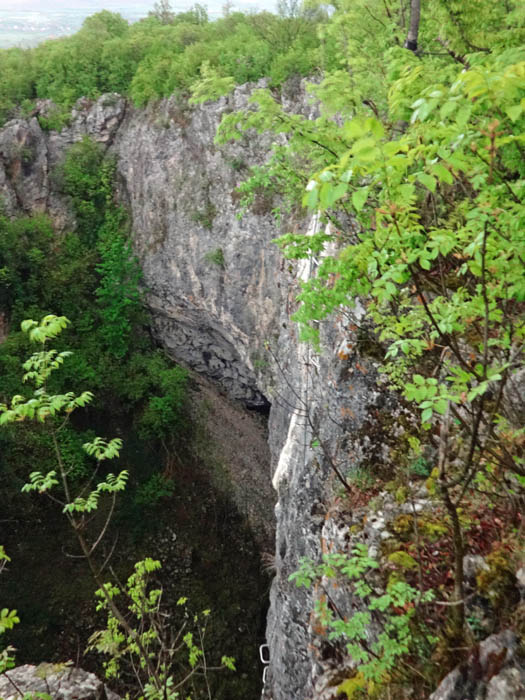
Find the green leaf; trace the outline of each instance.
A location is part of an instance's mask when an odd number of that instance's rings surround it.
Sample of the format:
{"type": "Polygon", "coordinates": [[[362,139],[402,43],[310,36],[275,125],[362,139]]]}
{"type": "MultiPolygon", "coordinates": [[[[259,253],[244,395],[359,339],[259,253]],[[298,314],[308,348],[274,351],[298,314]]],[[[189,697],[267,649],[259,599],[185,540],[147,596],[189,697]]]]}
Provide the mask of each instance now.
{"type": "Polygon", "coordinates": [[[369,117],[365,123],[365,127],[369,129],[372,133],[376,140],[378,141],[384,137],[385,133],[384,127],[382,123],[377,119],[373,117],[369,117]]]}
{"type": "Polygon", "coordinates": [[[450,171],[446,168],[440,163],[433,163],[431,167],[432,172],[437,176],[439,180],[448,184],[453,184],[454,179],[450,171]]]}
{"type": "Polygon", "coordinates": [[[438,413],[442,415],[445,414],[446,410],[447,410],[448,402],[446,399],[440,399],[434,403],[434,410],[438,413]]]}
{"type": "Polygon", "coordinates": [[[442,119],[444,119],[451,114],[456,110],[458,106],[458,102],[455,100],[449,100],[443,104],[440,110],[440,115],[442,119]]]}
{"type": "Polygon", "coordinates": [[[319,197],[319,191],[318,187],[313,187],[306,193],[303,199],[303,203],[307,208],[312,209],[316,209],[319,197]]]}
{"type": "Polygon", "coordinates": [[[421,415],[421,419],[423,423],[424,423],[428,422],[431,418],[433,413],[433,411],[432,407],[428,407],[423,410],[421,415]]]}
{"type": "Polygon", "coordinates": [[[335,203],[337,201],[346,194],[348,187],[347,183],[340,183],[334,187],[332,186],[328,189],[325,198],[325,207],[332,207],[335,203]]]}
{"type": "Polygon", "coordinates": [[[344,132],[346,137],[351,139],[356,138],[364,134],[367,130],[365,126],[361,120],[356,118],[348,122],[344,126],[344,132]]]}
{"type": "Polygon", "coordinates": [[[419,259],[419,263],[422,269],[426,270],[430,270],[431,269],[431,265],[430,261],[426,258],[424,257],[420,257],[419,259]]]}
{"type": "Polygon", "coordinates": [[[366,159],[370,153],[376,150],[376,140],[370,137],[366,137],[360,139],[354,143],[350,152],[355,155],[361,159],[364,158],[366,159]]]}
{"type": "Polygon", "coordinates": [[[436,189],[436,179],[432,176],[426,173],[418,173],[416,176],[419,182],[429,189],[430,191],[434,193],[436,189]]]}
{"type": "Polygon", "coordinates": [[[523,108],[521,104],[517,104],[512,106],[507,107],[505,111],[508,117],[514,122],[519,118],[522,112],[523,108]]]}
{"type": "Polygon", "coordinates": [[[328,169],[325,169],[318,177],[319,180],[324,183],[333,181],[334,176],[334,172],[328,169]]]}
{"type": "Polygon", "coordinates": [[[29,330],[30,330],[38,325],[36,321],[29,319],[28,319],[21,322],[21,330],[25,333],[29,332],[29,330]]]}
{"type": "Polygon", "coordinates": [[[360,212],[363,208],[367,200],[369,193],[369,187],[364,187],[358,190],[357,190],[352,193],[352,203],[356,211],[360,212]]]}
{"type": "Polygon", "coordinates": [[[235,659],[232,657],[226,656],[222,656],[221,658],[221,662],[223,666],[232,671],[236,671],[235,663],[235,659]]]}

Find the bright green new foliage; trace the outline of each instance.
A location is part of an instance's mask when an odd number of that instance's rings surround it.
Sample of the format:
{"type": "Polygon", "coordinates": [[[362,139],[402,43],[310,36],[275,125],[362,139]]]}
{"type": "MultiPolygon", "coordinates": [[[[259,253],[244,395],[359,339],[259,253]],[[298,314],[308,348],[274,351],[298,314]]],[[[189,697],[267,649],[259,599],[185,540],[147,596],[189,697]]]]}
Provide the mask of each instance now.
{"type": "MultiPolygon", "coordinates": [[[[384,356],[381,368],[390,385],[414,405],[435,452],[436,496],[444,510],[453,550],[450,565],[454,578],[448,635],[454,649],[465,641],[463,558],[469,547],[468,533],[464,531],[461,510],[466,501],[489,510],[504,491],[511,500],[523,496],[525,469],[522,446],[522,408],[510,397],[523,395],[521,374],[525,358],[525,234],[525,89],[524,14],[519,3],[432,1],[422,8],[417,53],[402,48],[408,25],[408,3],[338,2],[329,25],[321,30],[338,47],[323,81],[310,89],[321,101],[317,120],[286,112],[269,91],[254,92],[250,109],[224,116],[218,141],[240,138],[249,129],[285,135],[287,143],[275,147],[267,165],[258,168],[241,188],[247,205],[261,187],[280,194],[291,207],[300,203],[322,223],[314,235],[289,233],[277,241],[289,259],[310,258],[313,275],[303,284],[295,319],[301,326],[302,338],[321,348],[319,322],[335,312],[351,338],[360,322],[352,312],[357,298],[365,308],[384,356]]],[[[369,623],[366,615],[353,621],[363,633],[369,623]]],[[[346,628],[350,638],[357,629],[346,628]]]]}
{"type": "MultiPolygon", "coordinates": [[[[150,575],[160,568],[160,563],[149,558],[137,563],[125,589],[103,581],[95,553],[108,529],[114,509],[116,496],[125,489],[129,473],[125,469],[115,474],[106,472],[100,466],[107,460],[118,458],[122,447],[122,440],[96,437],[82,445],[84,452],[97,462],[83,484],[78,482],[78,476],[83,470],[73,468],[62,454],[60,436],[74,411],[89,404],[93,398],[92,392],[53,394],[48,389],[52,375],[72,353],[68,351],[58,352],[49,346],[69,324],[68,318],[48,314],[41,322],[23,320],[22,329],[32,343],[38,343],[43,349],[32,354],[24,364],[24,382],[34,384],[31,396],[15,395],[9,403],[0,404],[0,426],[23,421],[36,421],[48,429],[55,467],[47,472],[33,471],[21,491],[47,496],[60,505],[77,539],[80,550],[98,586],[98,610],[107,610],[107,628],[91,637],[91,647],[111,656],[105,668],[109,678],[120,678],[122,664],[130,665],[142,697],[163,700],[179,698],[179,691],[193,683],[199,675],[207,688],[206,672],[215,669],[206,662],[204,641],[209,610],[193,618],[187,615],[176,633],[167,621],[167,613],[161,606],[162,589],[150,587],[150,575]],[[90,524],[93,515],[108,496],[110,502],[103,515],[103,522],[95,534],[90,524]]],[[[0,634],[18,622],[17,612],[4,609],[0,611],[0,634]]],[[[0,656],[0,673],[14,664],[8,647],[0,656]]],[[[234,669],[233,659],[224,656],[218,668],[234,669]]],[[[10,559],[0,547],[0,566],[10,559]]]]}
{"type": "MultiPolygon", "coordinates": [[[[495,59],[479,61],[476,67],[460,73],[450,85],[429,87],[414,104],[410,130],[399,139],[386,141],[384,127],[375,117],[356,118],[343,127],[351,146],[335,165],[323,170],[313,179],[304,200],[308,207],[326,210],[350,203],[361,229],[358,242],[341,249],[337,257],[324,260],[315,279],[306,284],[301,296],[302,307],[295,317],[307,330],[310,319],[320,319],[342,304],[352,306],[354,295],[370,296],[368,310],[388,348],[386,369],[394,382],[404,386],[407,399],[416,401],[422,410],[422,420],[426,424],[435,412],[443,414],[449,402],[460,404],[482,397],[490,386],[517,372],[523,357],[521,347],[525,331],[519,305],[525,299],[523,222],[525,214],[523,203],[524,188],[518,157],[525,139],[522,131],[524,102],[525,55],[520,50],[508,50],[495,59]],[[450,347],[444,359],[443,381],[411,372],[411,367],[437,344],[450,347]],[[470,335],[472,357],[468,366],[459,347],[459,338],[470,335]],[[435,203],[431,217],[425,202],[435,203]]],[[[286,235],[280,243],[292,255],[298,239],[286,235]]],[[[389,95],[395,104],[401,86],[394,84],[389,95]]]]}
{"type": "MultiPolygon", "coordinates": [[[[76,513],[89,513],[97,508],[100,495],[105,492],[114,495],[125,487],[128,475],[127,470],[123,470],[116,476],[110,473],[93,488],[88,491],[86,496],[81,495],[73,496],[68,479],[68,473],[62,459],[56,434],[64,427],[73,411],[90,403],[94,395],[88,390],[76,396],[73,392],[51,395],[46,388],[51,374],[58,369],[71,353],[66,351],[59,353],[54,349],[44,350],[32,354],[23,366],[25,370],[24,381],[33,383],[35,387],[30,398],[19,395],[14,396],[9,404],[0,404],[0,425],[19,421],[32,420],[42,423],[48,422],[53,441],[58,470],[52,470],[45,474],[39,471],[32,472],[22,491],[29,492],[47,493],[61,484],[62,492],[58,499],[74,526],[76,513]]],[[[22,331],[27,333],[31,342],[38,343],[44,348],[49,341],[57,337],[68,324],[68,320],[64,317],[48,315],[39,323],[29,319],[22,323],[22,331]]],[[[122,441],[117,439],[107,442],[101,438],[96,438],[93,442],[84,444],[84,450],[98,461],[118,456],[122,441]]],[[[85,489],[81,488],[80,493],[85,493],[85,489]]]]}
{"type": "Polygon", "coordinates": [[[190,104],[196,104],[210,100],[215,100],[224,95],[232,91],[235,86],[235,82],[233,78],[229,77],[220,77],[220,74],[210,66],[209,62],[205,61],[201,67],[201,79],[192,85],[190,89],[192,96],[189,101],[190,104]]]}
{"type": "Polygon", "coordinates": [[[205,676],[208,670],[223,668],[235,670],[234,660],[230,657],[222,657],[221,666],[214,668],[207,663],[204,642],[210,611],[206,610],[199,615],[191,615],[186,611],[187,598],[181,597],[177,603],[183,621],[177,629],[168,619],[162,604],[163,589],[155,587],[154,574],[162,567],[159,561],[147,558],[135,564],[134,571],[129,577],[124,588],[120,588],[108,582],[95,593],[98,599],[97,609],[107,612],[106,628],[93,633],[88,648],[96,650],[110,658],[104,663],[107,679],[120,677],[123,664],[133,666],[144,697],[153,700],[170,700],[181,697],[183,687],[189,688],[199,676],[205,676]],[[130,630],[124,630],[111,608],[110,602],[123,597],[126,601],[127,618],[130,622],[130,630]],[[149,660],[155,664],[156,674],[152,678],[149,660]]]}
{"type": "MultiPolygon", "coordinates": [[[[52,350],[46,343],[43,356],[33,358],[44,361],[50,394],[55,398],[52,406],[39,405],[39,415],[66,407],[71,385],[95,393],[89,409],[94,424],[110,424],[117,430],[133,430],[142,448],[153,453],[162,449],[160,460],[156,456],[147,476],[135,474],[132,486],[141,492],[149,482],[149,502],[155,499],[150,488],[170,461],[171,451],[177,441],[177,454],[183,455],[190,438],[187,392],[188,372],[172,363],[155,347],[147,330],[147,316],[143,309],[139,266],[131,250],[128,234],[129,223],[122,209],[115,204],[113,193],[115,162],[104,157],[99,145],[86,139],[73,145],[52,175],[57,186],[71,197],[78,224],[76,231],[61,235],[54,232],[50,221],[44,216],[10,219],[0,216],[0,303],[9,324],[9,336],[0,348],[1,387],[0,402],[11,402],[11,397],[25,395],[19,369],[28,354],[28,334],[17,331],[23,318],[41,318],[54,309],[71,319],[67,345],[60,335],[52,350]],[[147,481],[151,473],[156,479],[147,481]]],[[[46,430],[30,430],[27,419],[17,430],[15,421],[0,436],[3,467],[17,478],[23,478],[37,466],[45,473],[54,469],[52,438],[46,430]]],[[[83,418],[67,423],[55,435],[70,476],[81,481],[89,474],[92,461],[81,445],[93,439],[93,432],[79,430],[83,418]]],[[[37,410],[35,402],[15,410],[37,410]]],[[[27,372],[37,372],[38,367],[28,367],[27,372]]]]}
{"type": "Polygon", "coordinates": [[[0,123],[16,115],[21,104],[26,112],[34,108],[34,98],[49,98],[57,105],[47,117],[39,116],[40,125],[46,129],[60,131],[66,123],[72,106],[80,98],[96,98],[105,93],[115,92],[128,96],[138,105],[175,94],[187,96],[192,91],[196,100],[208,99],[204,94],[225,94],[233,85],[270,77],[276,86],[294,74],[308,75],[315,72],[319,42],[317,27],[327,19],[323,11],[296,12],[294,16],[277,16],[267,12],[248,14],[229,12],[223,17],[210,22],[205,7],[196,4],[190,11],[176,13],[169,10],[156,11],[140,21],[130,25],[121,15],[104,10],[86,19],[81,29],[75,35],[46,41],[33,49],[0,50],[0,72],[3,78],[0,87],[0,123]]]}
{"type": "MultiPolygon", "coordinates": [[[[20,621],[16,610],[10,610],[6,608],[0,608],[0,643],[1,641],[1,635],[8,630],[12,629],[20,621]]],[[[14,650],[11,646],[4,647],[3,644],[0,648],[0,675],[9,669],[13,667],[15,663],[13,654],[14,650]]],[[[11,561],[10,557],[6,553],[4,547],[0,544],[0,574],[7,563],[11,561]]]]}
{"type": "Polygon", "coordinates": [[[309,587],[323,577],[329,581],[338,581],[349,588],[349,594],[359,601],[359,610],[347,618],[338,614],[328,594],[317,600],[315,612],[320,625],[326,628],[327,639],[344,641],[348,653],[357,664],[360,676],[363,680],[362,688],[370,689],[383,683],[397,675],[402,679],[403,673],[399,671],[399,665],[405,656],[416,653],[423,655],[430,653],[434,640],[426,631],[415,624],[417,606],[431,601],[434,597],[433,591],[426,591],[422,594],[406,582],[400,581],[390,584],[382,594],[378,594],[373,579],[373,573],[379,566],[377,560],[368,556],[367,545],[357,543],[352,552],[352,556],[334,553],[324,555],[321,563],[316,565],[312,560],[302,558],[298,571],[290,576],[290,580],[301,586],[309,587]],[[374,614],[376,624],[380,619],[380,631],[374,629],[372,624],[374,614]],[[380,614],[379,619],[374,611],[380,614]]]}
{"type": "MultiPolygon", "coordinates": [[[[16,610],[9,610],[5,608],[0,609],[0,635],[4,633],[7,629],[12,629],[14,625],[18,623],[19,621],[16,610]]],[[[0,573],[7,563],[11,561],[10,557],[6,553],[4,547],[0,545],[0,573]]]]}

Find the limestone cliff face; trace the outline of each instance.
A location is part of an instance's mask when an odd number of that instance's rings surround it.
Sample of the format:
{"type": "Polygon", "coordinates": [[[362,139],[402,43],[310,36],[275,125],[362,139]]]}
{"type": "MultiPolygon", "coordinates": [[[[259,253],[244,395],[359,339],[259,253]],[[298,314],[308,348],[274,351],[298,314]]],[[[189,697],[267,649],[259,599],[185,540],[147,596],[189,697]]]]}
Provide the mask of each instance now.
{"type": "Polygon", "coordinates": [[[239,90],[229,102],[223,100],[201,109],[181,108],[172,98],[143,112],[129,109],[115,141],[122,195],[129,207],[133,222],[134,246],[143,268],[149,303],[153,312],[157,334],[175,358],[220,383],[231,396],[255,407],[264,406],[265,400],[256,379],[256,367],[264,340],[275,332],[275,319],[280,300],[274,277],[279,264],[277,251],[271,240],[276,232],[269,210],[260,216],[249,214],[241,222],[236,215],[238,205],[235,188],[242,178],[241,171],[261,157],[261,144],[218,150],[212,141],[225,108],[235,109],[245,103],[246,91],[239,90]]]}

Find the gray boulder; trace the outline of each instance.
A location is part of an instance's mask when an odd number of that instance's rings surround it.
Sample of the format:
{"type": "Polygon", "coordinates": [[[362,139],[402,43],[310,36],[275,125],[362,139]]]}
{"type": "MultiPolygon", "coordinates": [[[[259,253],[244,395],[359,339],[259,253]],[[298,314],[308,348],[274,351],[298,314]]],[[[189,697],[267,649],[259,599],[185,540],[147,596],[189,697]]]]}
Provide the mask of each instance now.
{"type": "Polygon", "coordinates": [[[0,700],[18,700],[28,693],[48,694],[53,700],[120,700],[119,696],[108,689],[104,683],[93,674],[67,664],[42,663],[37,666],[33,665],[23,665],[6,672],[0,676],[0,700]]]}
{"type": "Polygon", "coordinates": [[[518,638],[511,630],[506,630],[500,633],[490,636],[472,650],[467,661],[459,666],[446,676],[436,691],[430,696],[429,700],[523,700],[525,696],[525,666],[519,654],[518,638]]]}

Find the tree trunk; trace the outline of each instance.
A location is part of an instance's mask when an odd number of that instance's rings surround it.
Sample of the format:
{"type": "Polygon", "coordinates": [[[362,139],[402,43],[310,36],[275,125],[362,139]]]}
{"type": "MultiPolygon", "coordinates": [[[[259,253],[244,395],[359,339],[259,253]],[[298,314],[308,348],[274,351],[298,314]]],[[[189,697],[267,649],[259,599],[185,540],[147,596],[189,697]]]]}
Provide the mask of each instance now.
{"type": "Polygon", "coordinates": [[[417,50],[418,44],[418,37],[420,18],[420,0],[411,0],[410,17],[410,25],[404,47],[414,52],[417,50]]]}

